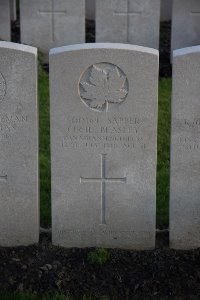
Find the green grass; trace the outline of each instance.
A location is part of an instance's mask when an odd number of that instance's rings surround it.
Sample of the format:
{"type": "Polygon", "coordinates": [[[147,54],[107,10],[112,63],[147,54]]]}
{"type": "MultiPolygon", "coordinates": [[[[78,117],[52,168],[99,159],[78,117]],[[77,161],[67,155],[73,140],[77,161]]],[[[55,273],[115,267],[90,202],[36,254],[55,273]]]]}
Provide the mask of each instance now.
{"type": "Polygon", "coordinates": [[[97,249],[90,251],[87,256],[87,259],[90,264],[104,265],[105,264],[110,260],[110,255],[109,250],[102,248],[97,248],[97,249]]]}
{"type": "Polygon", "coordinates": [[[40,128],[39,132],[40,150],[40,206],[41,226],[50,226],[51,222],[51,186],[50,163],[50,122],[49,117],[50,119],[49,104],[49,81],[48,74],[42,69],[41,64],[42,59],[43,58],[39,57],[39,76],[38,80],[39,88],[39,109],[40,115],[39,120],[40,128]]]}
{"type": "Polygon", "coordinates": [[[170,119],[171,113],[170,115],[171,107],[170,109],[171,103],[171,79],[161,79],[159,83],[159,102],[158,125],[158,152],[157,175],[157,227],[164,227],[168,226],[169,222],[169,175],[170,153],[170,119]]]}
{"type": "MultiPolygon", "coordinates": [[[[157,226],[159,227],[168,226],[169,189],[169,159],[170,137],[170,109],[171,87],[171,79],[161,79],[159,83],[159,103],[158,138],[158,155],[157,178],[157,226]]],[[[49,91],[48,74],[39,65],[39,99],[40,121],[40,188],[41,210],[41,226],[51,226],[51,188],[50,165],[50,133],[49,110],[49,91]]]]}

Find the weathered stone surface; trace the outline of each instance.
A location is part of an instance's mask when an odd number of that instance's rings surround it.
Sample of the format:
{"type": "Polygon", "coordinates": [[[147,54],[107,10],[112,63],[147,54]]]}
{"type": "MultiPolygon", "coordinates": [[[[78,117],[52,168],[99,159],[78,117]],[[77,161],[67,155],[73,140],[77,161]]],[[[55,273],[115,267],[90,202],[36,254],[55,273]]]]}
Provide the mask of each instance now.
{"type": "Polygon", "coordinates": [[[86,0],[86,19],[91,20],[95,20],[95,0],[86,0]]]}
{"type": "MultiPolygon", "coordinates": [[[[172,17],[172,0],[161,0],[161,21],[170,21],[172,17]]],[[[95,20],[95,0],[86,0],[86,18],[90,20],[95,20]]]]}
{"type": "Polygon", "coordinates": [[[143,46],[150,47],[158,49],[159,45],[160,12],[160,0],[142,0],[138,1],[134,0],[127,0],[123,1],[119,0],[102,0],[96,2],[96,42],[115,42],[128,43],[143,46]]]}
{"type": "Polygon", "coordinates": [[[28,46],[5,42],[0,42],[0,145],[0,227],[0,246],[15,246],[32,244],[38,242],[39,234],[39,214],[38,191],[38,135],[37,104],[36,100],[37,94],[37,68],[36,49],[28,46]]]}
{"type": "Polygon", "coordinates": [[[0,40],[10,41],[11,37],[11,24],[10,7],[10,1],[8,0],[1,0],[0,3],[0,40]]]}
{"type": "Polygon", "coordinates": [[[52,49],[50,53],[51,118],[52,183],[52,216],[53,244],[68,247],[82,247],[95,246],[140,249],[146,249],[153,248],[155,240],[156,156],[157,93],[158,67],[158,54],[157,50],[121,44],[87,44],[52,49]]]}
{"type": "Polygon", "coordinates": [[[172,40],[171,45],[172,51],[176,49],[178,49],[190,46],[195,46],[200,44],[200,25],[199,27],[200,19],[200,1],[198,0],[174,0],[173,3],[172,26],[172,40]]]}
{"type": "Polygon", "coordinates": [[[199,75],[200,71],[199,67],[200,63],[200,46],[188,48],[174,51],[173,72],[173,87],[172,110],[171,153],[171,177],[170,200],[170,243],[172,248],[185,249],[200,247],[200,158],[200,101],[199,97],[200,93],[199,75]]]}
{"type": "Polygon", "coordinates": [[[14,21],[16,21],[17,17],[17,5],[16,0],[10,0],[11,6],[11,19],[14,21]]]}
{"type": "Polygon", "coordinates": [[[170,21],[172,18],[172,0],[161,0],[161,21],[170,21]]]}
{"type": "Polygon", "coordinates": [[[23,43],[38,47],[45,53],[47,53],[51,47],[63,46],[63,45],[80,43],[85,41],[85,0],[21,0],[20,3],[21,29],[21,40],[23,43]]]}

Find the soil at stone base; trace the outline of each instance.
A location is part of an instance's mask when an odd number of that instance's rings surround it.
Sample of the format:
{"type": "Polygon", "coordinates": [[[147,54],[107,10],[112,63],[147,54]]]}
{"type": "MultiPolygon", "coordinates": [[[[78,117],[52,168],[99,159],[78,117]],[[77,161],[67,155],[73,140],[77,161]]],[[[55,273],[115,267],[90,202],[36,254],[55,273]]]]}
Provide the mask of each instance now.
{"type": "Polygon", "coordinates": [[[29,291],[41,294],[58,292],[68,295],[73,295],[75,300],[81,300],[84,295],[90,295],[92,299],[99,299],[100,296],[106,295],[112,299],[117,299],[121,300],[130,299],[159,299],[173,299],[178,296],[182,299],[190,299],[191,296],[200,296],[200,250],[190,251],[178,251],[170,250],[163,244],[161,248],[151,251],[109,250],[110,254],[110,259],[105,265],[92,264],[88,261],[87,256],[92,249],[65,249],[53,246],[52,245],[48,236],[43,234],[39,245],[35,246],[14,248],[0,248],[0,290],[13,291],[29,291]]]}
{"type": "MultiPolygon", "coordinates": [[[[64,249],[52,246],[50,236],[42,234],[39,245],[27,247],[11,248],[0,248],[0,290],[11,291],[30,291],[43,294],[48,293],[61,292],[65,294],[71,294],[75,299],[80,300],[83,295],[92,295],[92,299],[98,299],[100,296],[105,295],[121,300],[130,299],[154,299],[164,297],[167,299],[174,299],[175,295],[183,299],[189,299],[192,295],[200,297],[200,250],[188,251],[176,251],[168,249],[168,233],[164,233],[157,236],[157,246],[156,250],[139,252],[113,249],[109,250],[110,254],[110,260],[104,265],[92,264],[88,262],[87,255],[93,249],[64,249]]],[[[171,76],[170,55],[170,23],[164,22],[161,27],[160,63],[160,76],[171,76]]],[[[94,22],[87,22],[87,42],[94,42],[94,22]]],[[[17,21],[13,25],[13,32],[12,41],[19,42],[19,25],[17,21]]]]}

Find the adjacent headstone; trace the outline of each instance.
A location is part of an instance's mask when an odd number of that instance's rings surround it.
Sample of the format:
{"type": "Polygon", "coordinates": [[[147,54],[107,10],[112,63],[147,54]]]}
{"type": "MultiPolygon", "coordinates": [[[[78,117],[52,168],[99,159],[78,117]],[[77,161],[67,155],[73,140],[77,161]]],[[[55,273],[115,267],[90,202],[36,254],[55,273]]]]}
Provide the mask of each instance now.
{"type": "Polygon", "coordinates": [[[199,27],[200,21],[200,1],[198,0],[174,0],[173,3],[172,26],[172,40],[171,45],[172,51],[176,49],[178,49],[190,46],[195,46],[200,44],[200,25],[199,27]]]}
{"type": "Polygon", "coordinates": [[[16,0],[10,0],[11,6],[11,19],[12,21],[16,21],[17,19],[17,5],[16,0]]]}
{"type": "Polygon", "coordinates": [[[148,48],[119,44],[86,44],[52,49],[50,53],[51,124],[52,178],[52,227],[54,244],[67,247],[88,247],[92,246],[143,249],[153,248],[155,244],[156,172],[157,93],[158,73],[158,51],[148,48]]]}
{"type": "Polygon", "coordinates": [[[161,21],[171,21],[172,17],[172,0],[161,0],[161,21]]]}
{"type": "Polygon", "coordinates": [[[172,110],[171,167],[170,209],[170,243],[172,248],[185,249],[200,247],[200,95],[200,86],[199,82],[200,72],[200,46],[188,48],[174,51],[173,69],[173,87],[172,110]]]}
{"type": "Polygon", "coordinates": [[[128,43],[143,46],[150,47],[158,49],[159,45],[160,11],[160,0],[127,0],[123,1],[119,0],[102,0],[100,1],[96,1],[96,42],[115,42],[128,43]]]}
{"type": "Polygon", "coordinates": [[[40,48],[44,53],[48,53],[50,48],[64,45],[69,44],[73,44],[85,42],[85,0],[38,0],[21,0],[20,3],[21,29],[21,40],[23,43],[31,45],[40,48]]]}
{"type": "Polygon", "coordinates": [[[0,42],[0,145],[1,143],[0,153],[0,246],[11,246],[28,245],[38,242],[39,234],[39,212],[38,189],[38,134],[37,97],[37,62],[36,58],[37,50],[31,47],[7,42],[0,42]]]}
{"type": "Polygon", "coordinates": [[[96,0],[86,0],[86,19],[91,20],[95,20],[95,6],[96,0]]]}
{"type": "MultiPolygon", "coordinates": [[[[170,21],[172,18],[172,0],[161,0],[161,21],[170,21]]],[[[86,18],[89,20],[95,20],[95,0],[86,0],[86,18]]]]}
{"type": "Polygon", "coordinates": [[[10,41],[11,37],[11,24],[10,7],[10,1],[8,0],[0,0],[0,40],[9,41],[10,41]]]}

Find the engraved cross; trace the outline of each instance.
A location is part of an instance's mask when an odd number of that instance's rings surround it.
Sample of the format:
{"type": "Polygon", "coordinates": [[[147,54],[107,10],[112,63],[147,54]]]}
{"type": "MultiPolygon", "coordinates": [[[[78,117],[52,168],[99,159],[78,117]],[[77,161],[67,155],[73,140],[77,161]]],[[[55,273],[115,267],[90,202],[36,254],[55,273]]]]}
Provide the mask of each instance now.
{"type": "Polygon", "coordinates": [[[56,0],[51,0],[51,10],[48,10],[44,11],[40,10],[37,12],[42,15],[50,15],[51,17],[51,28],[52,42],[55,42],[55,16],[58,15],[66,15],[67,13],[67,11],[66,10],[62,11],[55,10],[55,6],[54,3],[55,5],[54,1],[56,0]]]}
{"type": "Polygon", "coordinates": [[[130,27],[129,29],[130,25],[129,27],[130,23],[129,25],[130,21],[130,17],[135,16],[140,16],[142,13],[142,11],[130,11],[130,0],[127,0],[127,11],[125,12],[119,12],[115,11],[114,14],[114,15],[119,16],[126,16],[127,18],[127,42],[130,42],[129,37],[129,33],[130,27]]]}
{"type": "Polygon", "coordinates": [[[101,224],[106,224],[106,184],[109,183],[125,183],[127,182],[127,178],[126,177],[120,178],[108,178],[106,175],[106,155],[108,154],[101,154],[101,177],[99,178],[87,178],[81,177],[80,179],[80,183],[101,183],[101,224]]]}

